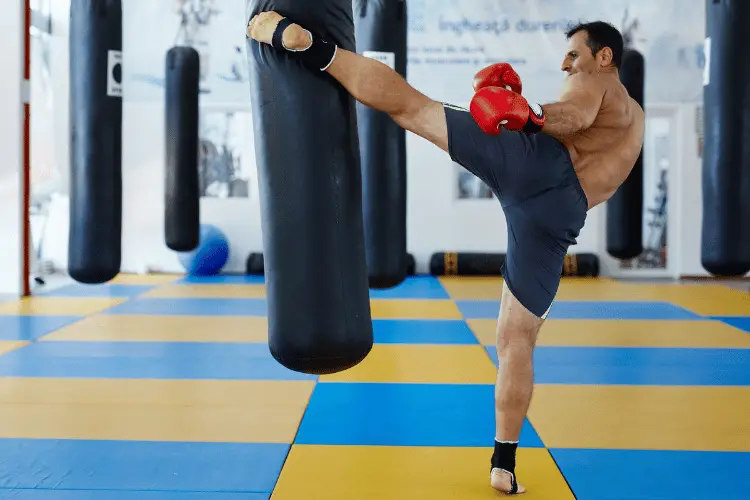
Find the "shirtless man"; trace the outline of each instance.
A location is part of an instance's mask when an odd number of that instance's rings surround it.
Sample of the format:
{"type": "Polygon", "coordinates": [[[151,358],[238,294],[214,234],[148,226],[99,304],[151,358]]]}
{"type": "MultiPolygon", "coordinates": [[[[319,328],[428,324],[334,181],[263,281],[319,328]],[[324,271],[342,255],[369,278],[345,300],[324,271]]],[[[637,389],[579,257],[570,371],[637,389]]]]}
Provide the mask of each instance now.
{"type": "Polygon", "coordinates": [[[485,182],[497,196],[505,213],[509,237],[500,310],[496,334],[499,365],[495,394],[496,433],[489,477],[493,488],[511,494],[524,492],[515,477],[516,447],[533,392],[532,354],[537,336],[557,292],[568,247],[575,242],[589,209],[609,199],[629,174],[641,151],[644,128],[644,112],[619,82],[618,69],[622,60],[623,40],[617,29],[601,21],[576,26],[567,33],[569,44],[561,69],[568,74],[559,102],[532,107],[521,95],[521,80],[508,64],[499,63],[480,71],[474,81],[476,93],[468,110],[432,100],[410,86],[402,77],[381,62],[338,48],[274,12],[263,12],[248,22],[247,35],[257,41],[266,43],[295,57],[313,70],[328,71],[358,102],[389,114],[397,124],[445,150],[451,158],[485,182]]]}

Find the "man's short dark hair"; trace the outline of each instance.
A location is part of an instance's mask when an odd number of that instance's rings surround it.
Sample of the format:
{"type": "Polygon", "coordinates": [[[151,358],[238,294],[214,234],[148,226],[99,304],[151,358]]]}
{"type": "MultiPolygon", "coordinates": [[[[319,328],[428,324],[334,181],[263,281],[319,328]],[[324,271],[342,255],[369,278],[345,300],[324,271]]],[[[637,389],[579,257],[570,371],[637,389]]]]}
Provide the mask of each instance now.
{"type": "Polygon", "coordinates": [[[610,48],[613,54],[613,65],[619,69],[621,65],[624,47],[624,43],[622,35],[619,30],[611,24],[601,21],[594,21],[596,22],[582,23],[578,24],[570,28],[565,34],[568,39],[579,32],[585,32],[587,36],[587,45],[591,50],[594,56],[601,50],[606,47],[610,48]]]}

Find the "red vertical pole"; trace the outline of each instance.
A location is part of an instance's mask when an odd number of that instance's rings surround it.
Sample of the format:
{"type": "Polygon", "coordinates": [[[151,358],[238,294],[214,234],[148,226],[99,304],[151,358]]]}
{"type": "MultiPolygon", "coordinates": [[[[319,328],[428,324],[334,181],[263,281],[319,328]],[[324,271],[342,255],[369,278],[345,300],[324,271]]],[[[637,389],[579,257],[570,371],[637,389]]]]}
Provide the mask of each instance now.
{"type": "Polygon", "coordinates": [[[31,295],[30,286],[30,252],[32,251],[30,221],[31,158],[30,145],[30,110],[31,88],[30,84],[31,72],[31,41],[30,37],[31,11],[30,0],[25,0],[24,55],[24,74],[23,91],[24,107],[23,152],[23,178],[22,187],[23,191],[22,198],[23,202],[22,213],[22,266],[23,296],[31,295]]]}

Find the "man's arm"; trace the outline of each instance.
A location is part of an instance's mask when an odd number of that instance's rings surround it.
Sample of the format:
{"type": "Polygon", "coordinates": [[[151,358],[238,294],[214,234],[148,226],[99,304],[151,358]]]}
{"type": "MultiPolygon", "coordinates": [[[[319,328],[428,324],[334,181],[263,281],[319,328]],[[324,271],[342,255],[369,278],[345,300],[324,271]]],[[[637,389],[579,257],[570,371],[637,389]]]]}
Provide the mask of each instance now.
{"type": "Polygon", "coordinates": [[[604,88],[595,77],[583,74],[578,74],[569,77],[564,91],[559,102],[542,105],[545,116],[545,123],[542,129],[543,132],[559,139],[589,128],[593,123],[599,113],[604,95],[604,88]]]}
{"type": "MultiPolygon", "coordinates": [[[[441,103],[432,100],[409,85],[403,77],[386,65],[377,61],[338,47],[333,61],[325,70],[335,79],[359,102],[369,107],[389,114],[399,126],[426,139],[447,152],[448,148],[448,136],[445,112],[441,103]]],[[[249,22],[247,34],[255,40],[270,44],[272,36],[282,16],[270,10],[256,16],[249,22]]],[[[297,24],[291,24],[283,32],[283,44],[289,50],[306,50],[310,45],[310,37],[307,31],[297,24]]]]}

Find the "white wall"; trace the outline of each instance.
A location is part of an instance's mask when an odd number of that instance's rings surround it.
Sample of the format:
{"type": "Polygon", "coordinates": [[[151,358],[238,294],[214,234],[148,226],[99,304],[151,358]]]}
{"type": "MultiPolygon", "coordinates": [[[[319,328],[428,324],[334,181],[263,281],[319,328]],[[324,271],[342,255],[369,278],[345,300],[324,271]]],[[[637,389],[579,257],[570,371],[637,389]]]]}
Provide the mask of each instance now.
{"type": "Polygon", "coordinates": [[[676,125],[675,136],[682,138],[677,149],[678,156],[679,175],[670,193],[675,199],[670,220],[675,219],[677,228],[675,239],[677,243],[671,246],[677,263],[679,276],[696,276],[705,277],[710,275],[701,265],[702,229],[703,218],[702,209],[702,159],[699,153],[698,129],[697,116],[698,105],[683,105],[678,108],[676,115],[676,125]]]}
{"type": "Polygon", "coordinates": [[[48,259],[61,269],[67,267],[68,241],[68,199],[70,155],[69,144],[69,93],[69,54],[68,50],[69,0],[54,0],[48,4],[52,23],[52,33],[47,35],[45,47],[39,39],[32,39],[32,130],[31,145],[32,179],[31,190],[32,200],[41,205],[40,214],[32,219],[32,230],[44,232],[35,238],[35,246],[43,241],[42,259],[48,259]],[[49,66],[45,67],[41,53],[44,49],[48,51],[46,62],[49,66]]]}
{"type": "MultiPolygon", "coordinates": [[[[129,146],[123,148],[123,197],[124,203],[122,268],[126,271],[142,272],[148,269],[165,272],[183,272],[175,254],[164,245],[164,165],[165,135],[162,103],[135,103],[126,101],[124,105],[123,128],[124,143],[129,146]]],[[[225,268],[226,271],[244,272],[247,255],[252,250],[259,251],[261,247],[260,216],[256,184],[251,191],[251,198],[201,198],[201,219],[203,223],[215,224],[224,231],[230,242],[230,260],[225,268]]],[[[255,155],[251,148],[250,156],[255,155]]]]}
{"type": "MultiPolygon", "coordinates": [[[[428,5],[422,0],[410,0],[411,17],[409,82],[432,97],[465,106],[471,96],[471,79],[477,65],[452,66],[429,63],[420,51],[426,47],[446,44],[487,49],[480,57],[490,60],[514,60],[527,88],[524,93],[541,102],[554,100],[562,75],[558,68],[565,41],[561,31],[528,32],[529,23],[521,28],[513,21],[509,32],[466,32],[463,20],[481,17],[502,19],[521,15],[544,23],[570,7],[568,15],[577,19],[578,14],[609,19],[619,25],[622,10],[634,5],[629,14],[639,18],[642,36],[636,36],[636,46],[644,51],[647,61],[647,101],[665,95],[675,97],[675,106],[700,96],[700,82],[693,84],[690,76],[701,69],[686,66],[678,59],[694,57],[687,49],[694,39],[701,40],[702,13],[690,14],[678,0],[657,5],[647,0],[615,1],[606,4],[567,0],[564,5],[543,0],[510,3],[486,0],[468,6],[447,0],[428,5]],[[666,81],[659,72],[682,76],[666,81]]],[[[125,82],[123,137],[124,214],[122,271],[141,272],[147,270],[181,272],[176,256],[163,245],[163,187],[164,169],[163,90],[152,86],[148,97],[143,82],[135,84],[125,82]]],[[[503,212],[493,200],[456,200],[456,168],[447,155],[418,137],[408,135],[408,248],[417,258],[419,270],[424,270],[431,253],[444,250],[504,252],[507,241],[503,212]]],[[[252,184],[250,198],[218,199],[205,197],[201,203],[201,221],[219,225],[228,235],[233,253],[226,271],[242,272],[248,252],[262,250],[257,185],[252,184]]],[[[157,22],[151,10],[162,4],[148,0],[125,1],[124,72],[150,65],[159,71],[171,34],[145,39],[147,24],[157,22]]],[[[62,1],[53,7],[54,39],[54,86],[57,160],[62,173],[68,171],[67,80],[67,5],[62,1]]],[[[64,269],[67,261],[67,200],[63,190],[52,206],[45,245],[45,257],[64,269]]],[[[589,213],[587,224],[571,252],[603,253],[604,207],[598,207],[589,213]]],[[[700,186],[700,167],[686,159],[675,162],[675,168],[685,168],[683,182],[688,186],[700,186]]],[[[681,236],[699,252],[699,225],[693,225],[681,236]]],[[[251,123],[247,97],[233,96],[234,107],[251,123]]],[[[252,132],[246,127],[242,134],[246,156],[253,158],[252,132]]],[[[693,130],[684,127],[674,147],[687,148],[693,130]]],[[[697,217],[700,213],[700,204],[685,202],[683,208],[697,217]]],[[[231,25],[227,30],[239,30],[235,35],[244,42],[240,26],[231,25]]],[[[694,269],[692,257],[685,260],[684,269],[694,269]]],[[[231,0],[229,4],[244,5],[244,0],[231,0]]],[[[679,248],[671,248],[670,255],[683,251],[679,248]]],[[[691,0],[690,5],[702,5],[701,0],[691,0]]],[[[212,55],[211,67],[217,67],[212,55]]]]}
{"type": "Polygon", "coordinates": [[[20,295],[23,291],[22,260],[23,251],[22,230],[22,184],[23,92],[23,64],[24,60],[23,29],[24,23],[24,0],[5,0],[0,21],[0,66],[2,72],[0,84],[0,159],[0,223],[0,293],[20,295]]]}
{"type": "MultiPolygon", "coordinates": [[[[123,219],[122,272],[183,272],[176,255],[164,245],[164,160],[165,143],[163,89],[156,87],[156,99],[140,101],[128,98],[129,89],[126,84],[123,106],[123,219]]],[[[54,111],[51,116],[56,125],[57,168],[62,175],[62,187],[50,204],[43,258],[62,270],[67,267],[68,243],[68,206],[67,185],[69,177],[68,73],[69,69],[68,46],[69,2],[61,1],[52,5],[53,31],[53,53],[52,62],[54,111]]],[[[206,198],[201,199],[201,222],[217,224],[226,233],[230,243],[231,256],[225,271],[243,272],[248,252],[261,249],[260,217],[257,199],[257,184],[251,187],[251,198],[218,199],[206,198]]],[[[124,72],[137,65],[143,53],[138,50],[141,41],[134,36],[143,32],[141,23],[124,25],[123,54],[124,72]]],[[[133,2],[123,1],[123,9],[126,19],[139,17],[133,2]]],[[[155,48],[149,56],[157,64],[163,64],[165,52],[155,48]]],[[[251,129],[244,147],[248,158],[253,158],[254,154],[251,129]]],[[[210,111],[210,105],[202,110],[210,111]]],[[[251,120],[248,114],[244,121],[251,120]]]]}

